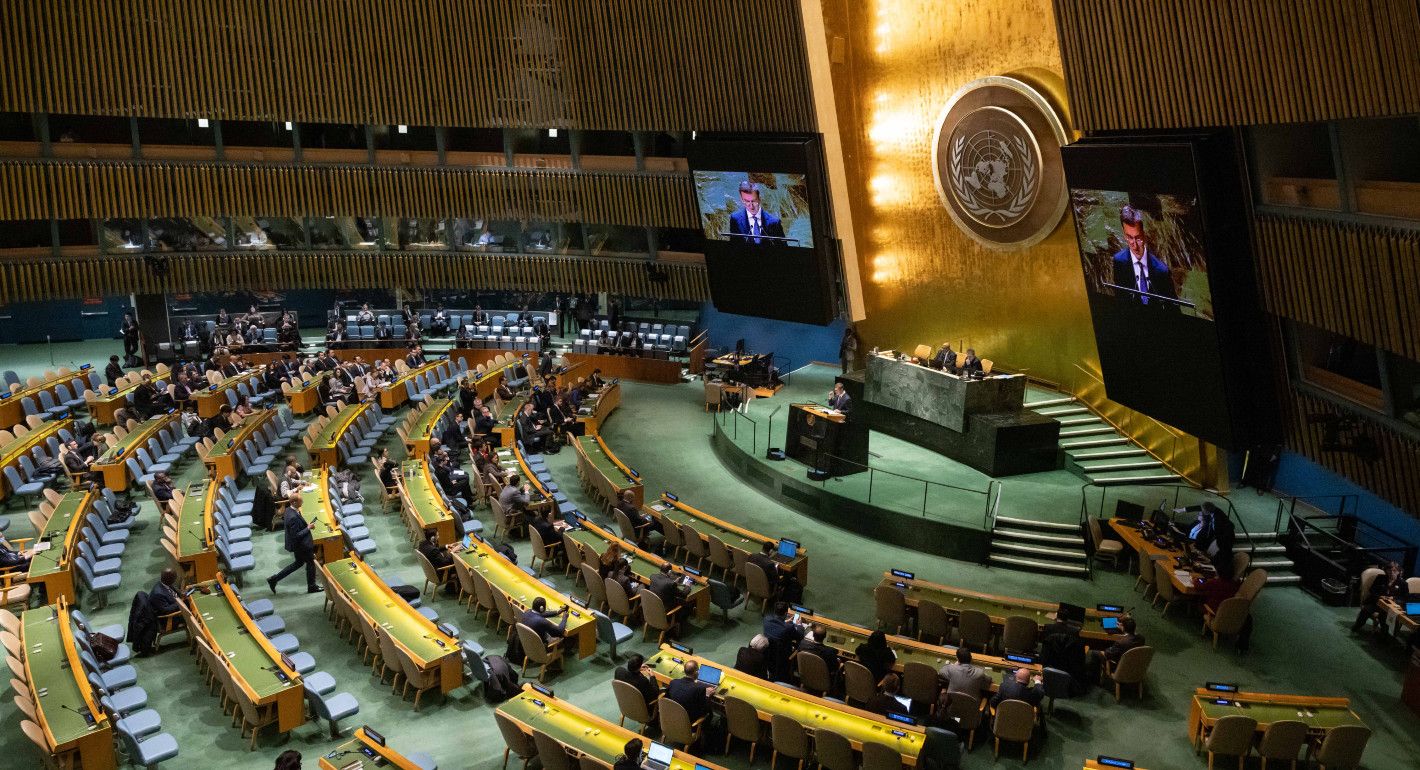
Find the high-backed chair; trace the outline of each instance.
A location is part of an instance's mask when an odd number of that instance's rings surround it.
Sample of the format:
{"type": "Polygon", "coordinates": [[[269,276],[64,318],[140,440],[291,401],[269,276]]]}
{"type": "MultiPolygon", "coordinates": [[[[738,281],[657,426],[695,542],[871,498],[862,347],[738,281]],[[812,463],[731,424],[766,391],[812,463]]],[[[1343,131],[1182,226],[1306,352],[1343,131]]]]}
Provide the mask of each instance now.
{"type": "Polygon", "coordinates": [[[1021,742],[1022,746],[1022,761],[1028,761],[1030,743],[1036,720],[1035,707],[1024,701],[1012,699],[1003,701],[996,706],[995,717],[993,724],[993,756],[998,757],[1001,740],[1021,742]]]}
{"type": "Polygon", "coordinates": [[[1129,684],[1136,685],[1142,699],[1148,667],[1154,654],[1154,648],[1144,645],[1127,650],[1120,658],[1119,663],[1111,665],[1106,661],[1106,674],[1114,682],[1116,701],[1119,702],[1121,695],[1121,686],[1129,684]]]}
{"type": "Polygon", "coordinates": [[[1298,754],[1304,745],[1308,734],[1308,726],[1303,722],[1296,720],[1282,720],[1268,724],[1257,746],[1257,752],[1261,760],[1263,770],[1266,770],[1269,760],[1276,760],[1288,763],[1291,768],[1295,769],[1298,754]]]}
{"type": "MultiPolygon", "coordinates": [[[[899,634],[907,624],[906,604],[904,594],[893,586],[878,585],[874,590],[875,613],[879,626],[892,633],[899,634]]],[[[746,566],[753,567],[753,563],[746,566]]]]}
{"type": "Polygon", "coordinates": [[[612,685],[619,711],[621,715],[619,724],[623,726],[628,718],[639,725],[638,733],[644,733],[646,728],[652,723],[654,717],[651,711],[651,704],[647,703],[641,691],[629,682],[617,680],[613,680],[612,685]]]}
{"type": "Polygon", "coordinates": [[[516,628],[519,641],[522,647],[524,659],[522,665],[522,671],[525,675],[528,662],[539,664],[538,681],[544,683],[547,670],[554,665],[561,666],[563,661],[563,651],[560,638],[554,640],[550,643],[545,642],[540,634],[525,624],[517,623],[516,628]]]}
{"type": "Polygon", "coordinates": [[[656,707],[658,723],[665,740],[684,746],[688,751],[700,738],[705,717],[692,721],[685,707],[679,703],[663,696],[659,699],[656,707]]]}
{"type": "Polygon", "coordinates": [[[1337,769],[1350,770],[1359,766],[1364,749],[1372,733],[1369,728],[1359,725],[1344,725],[1330,728],[1313,757],[1319,766],[1319,770],[1337,769]]]}
{"type": "Polygon", "coordinates": [[[993,629],[990,616],[978,610],[970,609],[964,609],[958,615],[958,627],[961,645],[976,651],[985,651],[990,646],[993,634],[993,629]]]}
{"type": "Polygon", "coordinates": [[[771,767],[777,767],[777,757],[781,754],[798,761],[798,770],[803,770],[804,763],[810,757],[809,736],[803,725],[796,718],[776,713],[771,716],[771,738],[773,749],[771,760],[771,767]]]}
{"type": "Polygon", "coordinates": [[[1241,596],[1236,595],[1223,601],[1216,612],[1210,611],[1206,607],[1203,622],[1203,630],[1205,634],[1211,631],[1213,638],[1213,646],[1216,650],[1218,641],[1220,635],[1232,635],[1240,633],[1250,615],[1251,601],[1241,596]]]}
{"type": "Polygon", "coordinates": [[[1236,756],[1239,770],[1243,768],[1245,758],[1250,752],[1258,721],[1250,717],[1235,714],[1219,718],[1204,740],[1204,748],[1208,756],[1208,768],[1213,769],[1215,755],[1236,756]]]}
{"type": "Polygon", "coordinates": [[[516,754],[522,761],[522,769],[526,770],[531,759],[537,755],[537,751],[531,738],[521,730],[519,726],[500,712],[494,710],[494,716],[505,743],[505,749],[502,767],[506,770],[509,754],[516,754]]]}
{"type": "Polygon", "coordinates": [[[749,744],[749,762],[753,764],[754,754],[762,735],[762,729],[756,708],[742,699],[732,696],[727,696],[724,701],[727,731],[724,752],[728,754],[732,739],[743,740],[749,744]]]}

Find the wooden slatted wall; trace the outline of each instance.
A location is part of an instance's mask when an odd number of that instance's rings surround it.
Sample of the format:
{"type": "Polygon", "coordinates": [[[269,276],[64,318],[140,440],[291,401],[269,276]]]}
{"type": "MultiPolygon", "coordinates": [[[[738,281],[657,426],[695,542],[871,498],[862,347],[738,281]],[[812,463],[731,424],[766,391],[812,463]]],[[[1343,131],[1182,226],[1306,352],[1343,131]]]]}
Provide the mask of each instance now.
{"type": "MultiPolygon", "coordinates": [[[[1363,421],[1361,431],[1375,443],[1379,455],[1374,462],[1368,462],[1355,453],[1323,450],[1323,426],[1308,423],[1310,415],[1336,415],[1355,417],[1355,413],[1343,410],[1332,402],[1298,391],[1293,391],[1288,438],[1289,447],[1363,486],[1402,509],[1420,516],[1420,443],[1389,429],[1380,423],[1363,421]]],[[[1348,434],[1344,440],[1353,441],[1353,435],[1348,434]]]]}
{"type": "Polygon", "coordinates": [[[1413,360],[1420,360],[1420,232],[1380,227],[1259,214],[1254,221],[1257,262],[1264,301],[1269,312],[1376,346],[1413,360]]]}
{"type": "Polygon", "coordinates": [[[709,297],[704,264],[663,262],[657,265],[668,277],[663,283],[649,280],[644,259],[451,253],[447,252],[394,253],[293,251],[246,254],[167,254],[156,257],[167,267],[167,278],[158,278],[141,256],[113,256],[56,260],[0,261],[0,305],[51,299],[165,292],[197,292],[243,290],[410,288],[478,287],[487,290],[611,293],[640,297],[700,301],[709,297]]]}
{"type": "Polygon", "coordinates": [[[1353,117],[1399,115],[1420,112],[1420,3],[1412,0],[1054,0],[1072,118],[1084,130],[1170,128],[1316,121],[1353,117]]]}
{"type": "Polygon", "coordinates": [[[337,123],[499,127],[508,126],[630,130],[812,131],[816,129],[798,0],[619,0],[101,0],[0,0],[0,111],[337,123]]]}
{"type": "Polygon", "coordinates": [[[423,218],[475,217],[681,228],[699,227],[694,191],[688,175],[519,169],[418,168],[124,161],[0,161],[0,219],[238,216],[393,216],[423,218]]]}

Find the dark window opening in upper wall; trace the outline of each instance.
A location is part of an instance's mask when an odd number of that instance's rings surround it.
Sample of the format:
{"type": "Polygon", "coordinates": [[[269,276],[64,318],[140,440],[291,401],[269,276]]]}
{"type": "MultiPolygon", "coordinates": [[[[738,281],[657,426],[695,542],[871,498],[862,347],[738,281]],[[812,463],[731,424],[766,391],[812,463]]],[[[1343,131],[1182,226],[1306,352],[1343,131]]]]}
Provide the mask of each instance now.
{"type": "Polygon", "coordinates": [[[583,131],[579,133],[580,151],[581,155],[632,156],[636,154],[633,134],[629,132],[613,131],[583,131]]]}
{"type": "Polygon", "coordinates": [[[510,134],[514,154],[545,155],[570,155],[570,129],[513,129],[510,134]]]}
{"type": "Polygon", "coordinates": [[[703,231],[699,229],[657,228],[658,249],[662,251],[694,253],[703,253],[705,237],[703,231]]]}
{"type": "Polygon", "coordinates": [[[4,222],[4,226],[0,228],[0,250],[9,249],[19,249],[50,248],[52,241],[51,237],[50,220],[17,220],[4,222]]]}
{"type": "Polygon", "coordinates": [[[1420,430],[1420,363],[1388,353],[1387,362],[1388,378],[1390,385],[1390,395],[1395,417],[1420,430]]]}
{"type": "Polygon", "coordinates": [[[57,225],[60,246],[97,246],[98,240],[94,221],[90,219],[68,219],[64,220],[58,220],[57,225]]]}
{"type": "Polygon", "coordinates": [[[102,144],[118,144],[131,145],[132,137],[130,119],[123,117],[64,115],[52,114],[49,118],[49,129],[51,143],[102,144]]]}
{"type": "Polygon", "coordinates": [[[689,132],[656,132],[645,134],[645,154],[650,157],[669,157],[682,158],[686,157],[686,149],[690,140],[689,132]]]}
{"type": "Polygon", "coordinates": [[[215,132],[211,122],[205,119],[197,120],[150,118],[137,118],[139,143],[143,145],[215,146],[215,132]]]}
{"type": "Polygon", "coordinates": [[[0,112],[0,141],[35,142],[39,141],[40,137],[38,122],[38,116],[30,113],[0,112]]]}
{"type": "Polygon", "coordinates": [[[302,150],[315,149],[360,150],[368,149],[365,127],[360,125],[303,123],[297,125],[302,150]]]}
{"type": "Polygon", "coordinates": [[[495,153],[502,155],[505,151],[503,129],[475,128],[446,128],[445,133],[445,151],[454,152],[495,153]]]}
{"type": "Polygon", "coordinates": [[[261,121],[222,121],[221,126],[223,146],[228,147],[279,147],[288,148],[293,147],[293,131],[285,123],[261,121]]]}
{"type": "Polygon", "coordinates": [[[374,125],[372,129],[374,138],[375,148],[379,150],[399,150],[423,152],[437,152],[436,128],[426,126],[388,125],[374,125]]]}
{"type": "Polygon", "coordinates": [[[1366,406],[1376,411],[1384,411],[1381,375],[1376,349],[1372,346],[1351,338],[1294,321],[1292,325],[1298,362],[1297,372],[1303,381],[1366,406]]]}

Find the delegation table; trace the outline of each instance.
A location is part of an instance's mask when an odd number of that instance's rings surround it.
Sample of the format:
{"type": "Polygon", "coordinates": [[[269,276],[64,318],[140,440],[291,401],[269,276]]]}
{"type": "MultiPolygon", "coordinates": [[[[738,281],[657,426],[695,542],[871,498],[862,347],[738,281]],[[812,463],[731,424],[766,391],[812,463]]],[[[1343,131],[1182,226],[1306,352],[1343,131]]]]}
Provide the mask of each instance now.
{"type": "Polygon", "coordinates": [[[203,462],[213,476],[220,479],[235,477],[242,468],[238,468],[239,459],[236,454],[236,449],[241,448],[246,441],[269,420],[274,416],[276,410],[268,409],[255,412],[242,420],[239,424],[223,434],[222,438],[215,442],[203,462]]]}
{"type": "MultiPolygon", "coordinates": [[[[21,455],[28,454],[35,446],[44,446],[49,436],[57,436],[59,430],[69,428],[73,425],[70,419],[49,421],[21,436],[17,436],[11,441],[0,446],[0,468],[17,466],[21,455]]],[[[0,475],[0,501],[13,492],[6,480],[0,475]]]]}
{"type": "Polygon", "coordinates": [[[311,451],[317,467],[338,466],[340,462],[339,451],[340,442],[346,432],[370,406],[370,402],[361,402],[345,406],[326,422],[312,439],[311,451]]]}
{"type": "Polygon", "coordinates": [[[599,433],[601,427],[612,412],[619,406],[621,399],[621,390],[618,382],[613,382],[605,385],[599,390],[584,397],[577,410],[577,420],[584,425],[584,435],[594,435],[599,433]]]}
{"type": "MultiPolygon", "coordinates": [[[[57,386],[61,384],[69,385],[73,381],[73,395],[80,395],[87,385],[87,376],[89,367],[85,366],[82,370],[61,374],[32,386],[27,385],[20,389],[12,391],[6,386],[0,399],[0,428],[8,428],[25,420],[25,414],[23,408],[23,399],[28,398],[38,401],[40,392],[48,392],[55,396],[57,386]]],[[[56,397],[56,403],[62,406],[63,402],[56,397]]]]}
{"type": "Polygon", "coordinates": [[[76,600],[75,581],[73,565],[86,516],[96,498],[96,491],[75,490],[65,494],[55,506],[53,513],[42,531],[38,533],[32,548],[40,547],[44,549],[33,553],[26,582],[44,589],[47,603],[52,604],[62,600],[71,604],[76,600]]]}
{"type": "Polygon", "coordinates": [[[175,557],[186,574],[186,583],[199,583],[214,580],[217,576],[217,554],[212,536],[213,524],[213,509],[220,484],[219,480],[213,479],[203,484],[196,484],[188,487],[182,505],[178,511],[177,551],[175,557]]]}
{"type": "MultiPolygon", "coordinates": [[[[117,410],[127,405],[129,396],[135,391],[139,383],[136,381],[131,384],[122,388],[103,387],[89,403],[90,412],[96,422],[103,424],[114,424],[117,410]]],[[[151,380],[155,386],[160,386],[162,382],[171,380],[171,371],[164,371],[152,374],[151,380]]]]}
{"type": "Polygon", "coordinates": [[[639,507],[644,503],[644,488],[638,473],[621,462],[611,451],[599,435],[584,435],[575,439],[574,446],[577,452],[579,465],[584,475],[605,498],[613,502],[619,500],[622,493],[628,489],[632,492],[634,504],[639,507]]]}
{"type": "Polygon", "coordinates": [[[299,674],[285,663],[281,654],[273,647],[242,606],[231,586],[222,577],[207,586],[214,590],[210,593],[193,592],[188,598],[189,606],[214,652],[226,661],[236,685],[256,706],[275,709],[278,732],[286,733],[305,722],[304,691],[299,674]]]}
{"type": "MultiPolygon", "coordinates": [[[[83,667],[79,658],[68,607],[49,606],[23,611],[21,621],[21,640],[24,666],[39,724],[51,746],[57,754],[77,753],[78,767],[84,770],[107,770],[116,766],[112,722],[99,706],[88,681],[82,678],[83,667]]],[[[18,767],[28,763],[15,759],[18,767]]]]}
{"type": "Polygon", "coordinates": [[[301,415],[314,411],[320,404],[319,385],[332,374],[329,370],[317,372],[298,384],[290,384],[284,391],[293,415],[301,415]]]}
{"type": "MultiPolygon", "coordinates": [[[[1041,628],[1054,621],[1060,607],[1059,603],[1048,602],[997,595],[897,576],[889,572],[884,574],[881,585],[891,586],[903,591],[907,605],[915,608],[922,600],[939,603],[951,617],[965,610],[978,610],[989,616],[993,626],[1004,626],[1007,616],[1022,616],[1034,619],[1041,628]]],[[[1107,617],[1122,617],[1124,612],[1109,612],[1086,607],[1086,620],[1080,635],[1087,641],[1108,642],[1113,636],[1101,626],[1101,621],[1107,617]]]]}
{"type": "Polygon", "coordinates": [[[1149,525],[1113,517],[1109,522],[1111,528],[1127,546],[1136,553],[1146,555],[1152,567],[1153,562],[1164,561],[1169,562],[1170,581],[1174,589],[1183,596],[1192,596],[1198,592],[1198,587],[1209,575],[1190,567],[1186,550],[1165,539],[1155,536],[1149,525]]]}
{"type": "MultiPolygon", "coordinates": [[[[519,729],[530,736],[534,730],[540,731],[581,755],[588,756],[612,766],[623,753],[628,742],[636,738],[649,745],[650,740],[627,728],[594,715],[529,684],[525,684],[519,694],[499,705],[496,711],[517,725],[519,729]]],[[[719,766],[681,751],[675,751],[669,770],[723,770],[719,766]]]]}
{"type": "Polygon", "coordinates": [[[576,645],[578,658],[587,658],[595,653],[597,638],[596,620],[588,610],[582,608],[569,597],[542,582],[536,577],[510,562],[486,543],[474,538],[471,549],[454,548],[454,557],[462,561],[467,567],[483,576],[494,590],[502,591],[517,612],[528,609],[536,597],[543,597],[550,611],[566,606],[570,609],[564,636],[576,645]]]}
{"type": "Polygon", "coordinates": [[[363,560],[347,558],[322,565],[326,578],[356,606],[410,658],[421,672],[437,671],[440,693],[448,693],[463,683],[462,657],[459,640],[445,633],[396,593],[363,560]]]}
{"type": "Polygon", "coordinates": [[[344,534],[334,513],[332,500],[329,494],[329,466],[322,466],[318,474],[308,470],[303,474],[304,485],[301,490],[302,502],[302,516],[311,523],[317,561],[321,563],[328,563],[341,559],[344,553],[344,534]]]}
{"type": "MultiPolygon", "coordinates": [[[[104,486],[117,493],[126,491],[131,480],[125,460],[136,455],[136,449],[145,447],[149,438],[156,437],[159,431],[178,421],[176,412],[170,412],[141,422],[94,460],[90,470],[102,473],[104,486]]],[[[158,461],[157,456],[151,460],[158,461]]]]}
{"type": "Polygon", "coordinates": [[[319,758],[319,769],[324,770],[363,770],[367,767],[392,767],[398,770],[422,770],[421,766],[388,746],[382,741],[376,741],[366,732],[367,728],[363,726],[356,729],[351,738],[319,758]]]}
{"type": "Polygon", "coordinates": [[[428,454],[429,446],[435,430],[444,416],[456,403],[451,399],[445,398],[431,399],[410,425],[406,434],[406,448],[408,457],[412,459],[422,459],[428,454]]]}
{"type": "MultiPolygon", "coordinates": [[[[777,543],[778,540],[728,522],[697,509],[682,501],[674,494],[665,491],[660,499],[643,507],[643,512],[662,522],[663,527],[668,523],[690,526],[708,543],[709,537],[717,537],[733,552],[741,552],[747,555],[761,552],[763,543],[777,543]]],[[[793,559],[776,560],[782,568],[795,574],[801,585],[808,585],[808,556],[805,548],[800,544],[793,559]]],[[[740,557],[736,555],[736,563],[740,563],[740,557]]]]}
{"type": "MultiPolygon", "coordinates": [[[[626,542],[588,521],[584,528],[564,529],[564,534],[590,551],[593,559],[599,559],[612,542],[616,541],[638,582],[644,586],[649,586],[652,577],[660,572],[661,566],[670,562],[626,542]]],[[[686,572],[685,568],[672,564],[672,573],[682,581],[682,586],[687,592],[685,603],[694,609],[697,618],[704,620],[710,616],[710,593],[707,579],[698,573],[693,574],[686,572]]]]}
{"type": "Polygon", "coordinates": [[[1271,723],[1282,721],[1302,721],[1313,737],[1322,737],[1330,729],[1344,725],[1364,725],[1363,721],[1350,707],[1350,699],[1342,697],[1325,697],[1243,692],[1227,693],[1200,688],[1193,695],[1189,716],[1189,735],[1196,745],[1205,730],[1211,728],[1222,716],[1241,715],[1256,720],[1258,736],[1262,734],[1271,723]]]}
{"type": "Polygon", "coordinates": [[[405,460],[400,467],[400,482],[405,504],[406,523],[411,535],[422,538],[424,530],[432,528],[437,531],[440,544],[448,544],[455,541],[455,531],[452,511],[448,508],[439,492],[426,460],[405,460]]]}
{"type": "Polygon", "coordinates": [[[712,696],[718,703],[731,696],[744,700],[756,709],[762,722],[769,722],[774,714],[779,714],[796,720],[812,734],[819,729],[832,730],[847,739],[854,749],[861,751],[863,743],[879,743],[896,749],[905,765],[915,766],[925,738],[925,728],[892,721],[881,715],[815,696],[799,690],[747,675],[728,666],[663,645],[660,650],[646,662],[661,685],[683,676],[685,661],[696,660],[702,668],[712,666],[722,671],[722,679],[712,696]]]}
{"type": "Polygon", "coordinates": [[[202,390],[193,390],[191,397],[195,404],[198,416],[205,419],[216,415],[220,410],[221,406],[228,403],[227,393],[241,384],[253,382],[260,375],[260,371],[254,369],[225,379],[202,390]]]}

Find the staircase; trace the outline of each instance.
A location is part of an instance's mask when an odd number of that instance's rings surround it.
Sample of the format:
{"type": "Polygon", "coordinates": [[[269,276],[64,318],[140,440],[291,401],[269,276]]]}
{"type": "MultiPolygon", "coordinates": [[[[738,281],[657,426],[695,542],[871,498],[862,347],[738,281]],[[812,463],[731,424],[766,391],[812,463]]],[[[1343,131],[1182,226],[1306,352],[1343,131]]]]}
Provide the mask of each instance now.
{"type": "Polygon", "coordinates": [[[1180,477],[1093,413],[1072,396],[1053,396],[1025,403],[1025,407],[1041,415],[1055,419],[1061,424],[1059,448],[1064,458],[1064,467],[1089,482],[1103,486],[1135,484],[1165,484],[1183,481],[1180,477]]]}
{"type": "Polygon", "coordinates": [[[1027,570],[1086,578],[1089,573],[1085,540],[1078,524],[1046,522],[997,516],[992,528],[989,564],[1027,570]]]}
{"type": "Polygon", "coordinates": [[[1247,551],[1251,545],[1252,556],[1251,567],[1266,569],[1268,574],[1267,585],[1300,585],[1300,577],[1295,572],[1295,564],[1287,555],[1285,547],[1278,542],[1278,532],[1249,533],[1245,534],[1239,531],[1235,551],[1247,551]]]}

